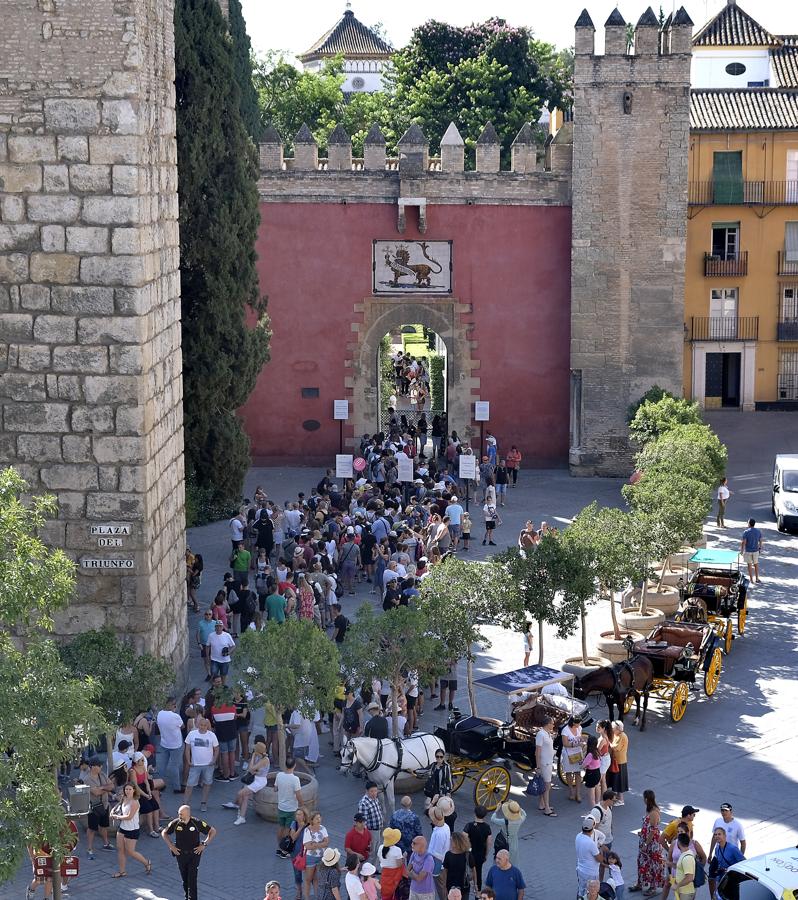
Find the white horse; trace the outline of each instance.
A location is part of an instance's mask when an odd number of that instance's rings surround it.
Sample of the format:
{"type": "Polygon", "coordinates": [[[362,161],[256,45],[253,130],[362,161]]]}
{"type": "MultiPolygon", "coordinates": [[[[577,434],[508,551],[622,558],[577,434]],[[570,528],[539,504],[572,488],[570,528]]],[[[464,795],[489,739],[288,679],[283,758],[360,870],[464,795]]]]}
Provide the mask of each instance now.
{"type": "Polygon", "coordinates": [[[355,774],[365,773],[367,778],[379,787],[383,795],[386,815],[390,817],[395,807],[394,782],[400,772],[415,775],[417,770],[427,770],[434,764],[436,751],[446,751],[441,739],[429,733],[418,733],[400,740],[357,737],[349,740],[341,752],[340,770],[346,774],[351,771],[355,774]]]}

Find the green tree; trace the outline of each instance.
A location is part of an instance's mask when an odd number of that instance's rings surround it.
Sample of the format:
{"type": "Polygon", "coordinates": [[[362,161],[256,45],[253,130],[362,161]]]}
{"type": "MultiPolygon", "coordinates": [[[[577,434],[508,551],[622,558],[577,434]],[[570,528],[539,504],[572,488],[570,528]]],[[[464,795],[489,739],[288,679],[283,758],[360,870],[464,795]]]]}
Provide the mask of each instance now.
{"type": "Polygon", "coordinates": [[[630,434],[632,438],[639,446],[644,447],[650,442],[655,440],[666,432],[678,425],[702,425],[702,420],[697,405],[690,401],[666,395],[655,401],[646,401],[638,407],[629,425],[630,434]]]}
{"type": "Polygon", "coordinates": [[[590,546],[584,541],[579,529],[569,527],[562,536],[562,545],[565,556],[563,563],[564,580],[562,589],[563,603],[563,617],[580,621],[582,662],[586,665],[588,661],[586,616],[588,607],[597,601],[596,579],[593,556],[590,546]]]}
{"type": "Polygon", "coordinates": [[[234,411],[245,402],[268,355],[269,332],[264,299],[259,296],[254,247],[259,223],[256,151],[242,122],[232,46],[217,0],[177,0],[175,7],[175,41],[178,165],[180,173],[180,232],[185,449],[188,469],[200,487],[209,487],[219,500],[238,500],[249,459],[249,441],[234,411]],[[254,318],[255,327],[248,327],[247,316],[254,318]]]}
{"type": "Polygon", "coordinates": [[[446,669],[438,639],[433,635],[431,618],[421,609],[403,606],[378,615],[368,603],[358,609],[356,619],[347,631],[346,639],[342,646],[342,657],[344,670],[349,681],[360,683],[376,678],[390,681],[391,687],[393,733],[398,731],[398,686],[409,671],[415,670],[421,679],[430,674],[439,674],[446,669]]]}
{"type": "Polygon", "coordinates": [[[256,708],[270,702],[277,713],[279,758],[280,767],[284,767],[286,756],[285,727],[281,715],[282,711],[297,709],[311,720],[317,711],[332,709],[336,689],[341,680],[338,647],[312,623],[304,620],[288,619],[283,623],[269,622],[263,631],[246,631],[241,637],[238,649],[234,657],[237,677],[251,689],[255,695],[251,705],[256,708]]]}
{"type": "MultiPolygon", "coordinates": [[[[112,730],[117,726],[131,722],[139,713],[163,704],[170,686],[174,684],[175,672],[169,662],[146,653],[139,653],[131,645],[120,640],[110,628],[82,632],[61,649],[61,658],[73,676],[79,679],[93,676],[97,678],[100,686],[96,701],[102,710],[112,730]]],[[[106,733],[109,772],[112,767],[113,734],[106,733]]]]}
{"type": "Polygon", "coordinates": [[[257,144],[262,130],[257,94],[253,80],[253,58],[250,38],[247,31],[240,0],[229,0],[229,13],[228,24],[232,45],[234,77],[239,91],[239,109],[243,123],[252,140],[257,144]]]}
{"type": "MultiPolygon", "coordinates": [[[[553,532],[547,532],[533,549],[521,550],[517,547],[509,548],[495,558],[498,564],[505,567],[509,576],[514,596],[526,615],[530,616],[538,624],[538,664],[542,664],[544,657],[544,624],[556,626],[558,638],[565,639],[573,633],[576,623],[573,605],[557,601],[569,577],[569,556],[560,535],[553,532]]],[[[517,627],[525,629],[525,622],[519,621],[517,627]]]]}
{"type": "MultiPolygon", "coordinates": [[[[29,497],[27,483],[11,468],[0,471],[0,710],[0,823],[0,883],[13,877],[26,854],[26,847],[49,843],[54,850],[55,866],[69,845],[62,803],[55,778],[58,765],[73,759],[80,748],[106,729],[103,715],[94,702],[100,688],[94,678],[74,679],[60,660],[55,643],[44,636],[52,627],[52,614],[67,606],[74,588],[74,566],[62,551],[47,548],[39,536],[46,520],[57,513],[54,497],[29,497]]],[[[53,887],[55,897],[60,896],[60,878],[53,887]]]]}
{"type": "Polygon", "coordinates": [[[637,468],[643,472],[653,469],[666,468],[674,473],[704,481],[710,487],[717,485],[725,474],[728,457],[727,449],[709,426],[703,423],[692,423],[688,424],[675,424],[656,439],[647,443],[636,457],[637,468]]]}
{"type": "Polygon", "coordinates": [[[430,570],[420,584],[419,609],[426,613],[431,631],[445,648],[446,659],[465,659],[467,668],[467,688],[472,715],[477,715],[473,681],[474,646],[478,644],[487,648],[491,644],[483,629],[488,624],[520,629],[524,621],[518,592],[506,567],[493,562],[483,563],[450,557],[430,570]]]}
{"type": "Polygon", "coordinates": [[[658,385],[653,385],[639,400],[629,406],[627,410],[627,423],[631,423],[640,407],[647,402],[656,403],[664,397],[669,397],[673,399],[677,399],[674,394],[662,388],[658,385]]]}

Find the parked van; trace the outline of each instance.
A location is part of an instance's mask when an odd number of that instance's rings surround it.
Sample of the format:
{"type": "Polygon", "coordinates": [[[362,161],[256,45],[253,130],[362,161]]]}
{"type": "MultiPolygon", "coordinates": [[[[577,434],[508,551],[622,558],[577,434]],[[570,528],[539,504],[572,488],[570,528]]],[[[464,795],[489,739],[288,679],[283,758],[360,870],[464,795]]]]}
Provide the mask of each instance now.
{"type": "Polygon", "coordinates": [[[783,532],[794,526],[798,525],[798,454],[781,454],[776,456],[773,475],[772,498],[772,510],[777,523],[778,530],[783,532]]]}
{"type": "Polygon", "coordinates": [[[786,849],[765,854],[742,861],[731,866],[718,883],[718,896],[724,900],[798,900],[798,848],[791,847],[786,849]]]}

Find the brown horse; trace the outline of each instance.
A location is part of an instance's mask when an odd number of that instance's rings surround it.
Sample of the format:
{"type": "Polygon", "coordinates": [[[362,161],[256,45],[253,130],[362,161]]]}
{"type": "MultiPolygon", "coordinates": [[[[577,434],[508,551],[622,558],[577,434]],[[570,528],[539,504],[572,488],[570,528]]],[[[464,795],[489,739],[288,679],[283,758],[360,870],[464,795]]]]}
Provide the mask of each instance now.
{"type": "Polygon", "coordinates": [[[628,660],[609,667],[602,667],[592,671],[574,681],[574,694],[581,699],[586,699],[588,695],[598,693],[604,695],[609,711],[608,716],[612,721],[614,705],[618,707],[618,718],[622,723],[628,696],[634,696],[636,703],[636,710],[634,724],[639,724],[641,732],[644,728],[650,690],[653,684],[653,668],[650,660],[643,656],[633,656],[628,660]],[[640,700],[642,694],[644,702],[641,718],[640,700]]]}

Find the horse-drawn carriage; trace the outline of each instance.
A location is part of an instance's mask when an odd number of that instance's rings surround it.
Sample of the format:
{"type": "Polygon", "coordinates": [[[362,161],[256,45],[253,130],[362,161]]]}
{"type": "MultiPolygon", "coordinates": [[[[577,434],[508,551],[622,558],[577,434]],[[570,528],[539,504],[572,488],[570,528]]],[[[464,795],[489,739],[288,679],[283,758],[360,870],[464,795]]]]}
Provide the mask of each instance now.
{"type": "Polygon", "coordinates": [[[679,586],[681,605],[677,617],[680,621],[710,624],[723,643],[726,654],[731,651],[733,638],[733,626],[732,619],[736,617],[737,635],[744,634],[747,615],[747,595],[749,580],[741,570],[738,551],[712,549],[700,549],[688,561],[692,570],[686,583],[680,582],[679,586]]]}
{"type": "Polygon", "coordinates": [[[475,782],[474,801],[492,811],[507,799],[510,789],[512,763],[521,771],[531,771],[535,766],[535,736],[547,717],[554,719],[556,730],[560,729],[572,714],[577,716],[585,728],[591,723],[586,704],[568,695],[566,691],[559,694],[548,693],[553,687],[574,679],[572,675],[542,666],[531,666],[511,672],[477,679],[475,684],[504,695],[510,704],[509,721],[474,716],[462,717],[453,713],[446,727],[435,729],[435,736],[441,740],[448,753],[453,779],[453,792],[461,788],[467,779],[475,782]]]}
{"type": "Polygon", "coordinates": [[[683,621],[666,620],[655,628],[646,639],[634,643],[631,649],[636,656],[648,658],[652,666],[653,678],[649,694],[670,702],[670,718],[677,723],[685,714],[690,692],[689,688],[703,672],[703,684],[705,696],[713,696],[719,684],[722,664],[722,653],[715,630],[708,624],[694,624],[683,621]]]}

